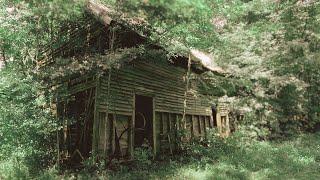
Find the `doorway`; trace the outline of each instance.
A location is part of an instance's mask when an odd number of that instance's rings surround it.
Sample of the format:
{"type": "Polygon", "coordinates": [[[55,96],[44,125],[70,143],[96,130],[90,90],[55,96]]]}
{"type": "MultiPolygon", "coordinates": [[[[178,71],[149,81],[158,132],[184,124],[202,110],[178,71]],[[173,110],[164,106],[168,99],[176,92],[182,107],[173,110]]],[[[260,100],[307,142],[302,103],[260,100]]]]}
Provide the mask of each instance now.
{"type": "Polygon", "coordinates": [[[215,105],[213,105],[211,106],[212,112],[212,116],[213,124],[213,128],[216,128],[217,126],[217,109],[215,105]]]}
{"type": "Polygon", "coordinates": [[[140,95],[135,95],[135,121],[134,142],[134,147],[152,147],[153,143],[153,98],[151,97],[140,95]]]}
{"type": "Polygon", "coordinates": [[[62,134],[61,147],[67,151],[68,156],[73,163],[79,163],[89,157],[91,153],[92,148],[93,126],[94,113],[95,91],[95,87],[87,90],[76,93],[70,96],[70,98],[64,106],[59,111],[64,118],[64,126],[62,134]]]}

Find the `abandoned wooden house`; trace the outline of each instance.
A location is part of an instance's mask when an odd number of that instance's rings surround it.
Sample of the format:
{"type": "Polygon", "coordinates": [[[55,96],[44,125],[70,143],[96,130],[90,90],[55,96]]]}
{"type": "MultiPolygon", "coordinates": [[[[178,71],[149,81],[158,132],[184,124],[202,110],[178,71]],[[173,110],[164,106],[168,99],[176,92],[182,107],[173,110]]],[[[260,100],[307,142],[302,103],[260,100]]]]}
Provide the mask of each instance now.
{"type": "Polygon", "coordinates": [[[114,155],[121,157],[132,157],[134,148],[148,146],[152,149],[155,154],[165,151],[173,153],[175,146],[175,137],[180,127],[179,123],[184,119],[191,138],[204,138],[206,134],[206,129],[216,126],[222,126],[227,123],[226,118],[216,117],[218,115],[225,117],[224,113],[215,112],[213,115],[210,102],[197,91],[197,79],[201,73],[208,71],[216,73],[221,73],[220,69],[205,64],[198,56],[206,56],[194,50],[191,56],[187,57],[180,55],[173,57],[168,57],[168,53],[162,48],[149,42],[147,37],[110,17],[108,8],[100,4],[89,2],[88,9],[89,13],[76,25],[68,25],[68,30],[63,31],[67,36],[66,41],[61,45],[46,52],[44,60],[39,62],[39,66],[48,68],[54,66],[59,61],[67,61],[71,64],[75,61],[83,63],[69,69],[60,65],[60,69],[68,70],[76,69],[75,73],[63,72],[69,74],[64,78],[59,78],[55,83],[58,88],[66,88],[66,98],[58,98],[56,109],[63,126],[59,145],[66,157],[88,158],[93,152],[104,157],[114,155]],[[92,62],[101,62],[98,66],[101,70],[93,69],[79,72],[77,68],[92,62]]]}

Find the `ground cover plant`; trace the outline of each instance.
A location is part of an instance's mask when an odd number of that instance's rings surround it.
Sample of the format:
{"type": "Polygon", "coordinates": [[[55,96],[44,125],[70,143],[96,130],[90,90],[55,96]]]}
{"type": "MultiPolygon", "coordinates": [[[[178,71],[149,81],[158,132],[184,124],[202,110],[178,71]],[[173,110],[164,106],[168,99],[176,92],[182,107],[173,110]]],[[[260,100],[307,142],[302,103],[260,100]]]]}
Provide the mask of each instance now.
{"type": "Polygon", "coordinates": [[[42,178],[65,179],[75,179],[73,178],[86,179],[90,178],[97,179],[319,179],[320,162],[320,133],[315,134],[306,134],[294,137],[289,140],[273,141],[263,141],[249,140],[242,135],[237,137],[231,137],[227,139],[221,139],[218,137],[214,137],[211,142],[207,144],[210,147],[204,147],[198,144],[188,144],[183,154],[175,156],[165,156],[155,161],[151,161],[152,157],[148,155],[148,151],[140,152],[135,161],[130,164],[123,165],[119,164],[115,165],[112,169],[105,169],[101,164],[95,167],[93,172],[92,165],[78,172],[65,172],[65,174],[60,174],[55,171],[48,171],[40,177],[42,178]]]}

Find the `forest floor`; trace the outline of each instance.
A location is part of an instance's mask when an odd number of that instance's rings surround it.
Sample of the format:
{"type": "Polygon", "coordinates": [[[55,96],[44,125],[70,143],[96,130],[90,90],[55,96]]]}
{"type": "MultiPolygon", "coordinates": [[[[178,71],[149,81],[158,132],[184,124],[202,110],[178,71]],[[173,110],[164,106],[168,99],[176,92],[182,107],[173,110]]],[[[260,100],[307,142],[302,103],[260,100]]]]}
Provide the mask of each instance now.
{"type": "MultiPolygon", "coordinates": [[[[198,156],[194,155],[175,157],[161,161],[152,162],[150,161],[141,162],[132,167],[119,165],[116,171],[95,170],[92,172],[88,169],[75,173],[67,173],[59,177],[65,179],[156,179],[306,179],[310,180],[315,179],[320,179],[320,133],[315,134],[303,135],[289,140],[275,142],[263,141],[256,141],[248,143],[243,143],[235,148],[231,146],[223,150],[231,152],[224,153],[211,150],[204,151],[194,149],[196,155],[198,151],[198,156]],[[218,156],[212,156],[215,152],[218,156]],[[212,157],[217,157],[214,161],[212,157]]],[[[49,172],[41,176],[46,179],[51,176],[49,172]]]]}

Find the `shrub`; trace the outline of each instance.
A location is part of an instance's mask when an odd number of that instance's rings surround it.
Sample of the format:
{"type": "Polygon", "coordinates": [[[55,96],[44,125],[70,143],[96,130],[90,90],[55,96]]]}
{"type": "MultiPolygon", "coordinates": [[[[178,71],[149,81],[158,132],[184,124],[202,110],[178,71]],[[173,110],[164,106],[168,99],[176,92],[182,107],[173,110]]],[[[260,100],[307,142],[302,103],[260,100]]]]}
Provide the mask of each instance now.
{"type": "Polygon", "coordinates": [[[148,168],[148,166],[150,166],[152,162],[153,157],[153,153],[151,148],[135,148],[134,151],[134,158],[136,165],[137,166],[141,168],[142,169],[148,168]]]}
{"type": "Polygon", "coordinates": [[[54,134],[56,127],[55,122],[51,116],[48,104],[49,100],[45,98],[46,96],[42,89],[41,85],[35,81],[31,75],[26,75],[15,71],[9,68],[0,71],[0,155],[0,162],[8,162],[7,166],[18,171],[22,170],[32,175],[37,174],[41,169],[53,163],[53,157],[55,150],[55,145],[54,134]]]}

